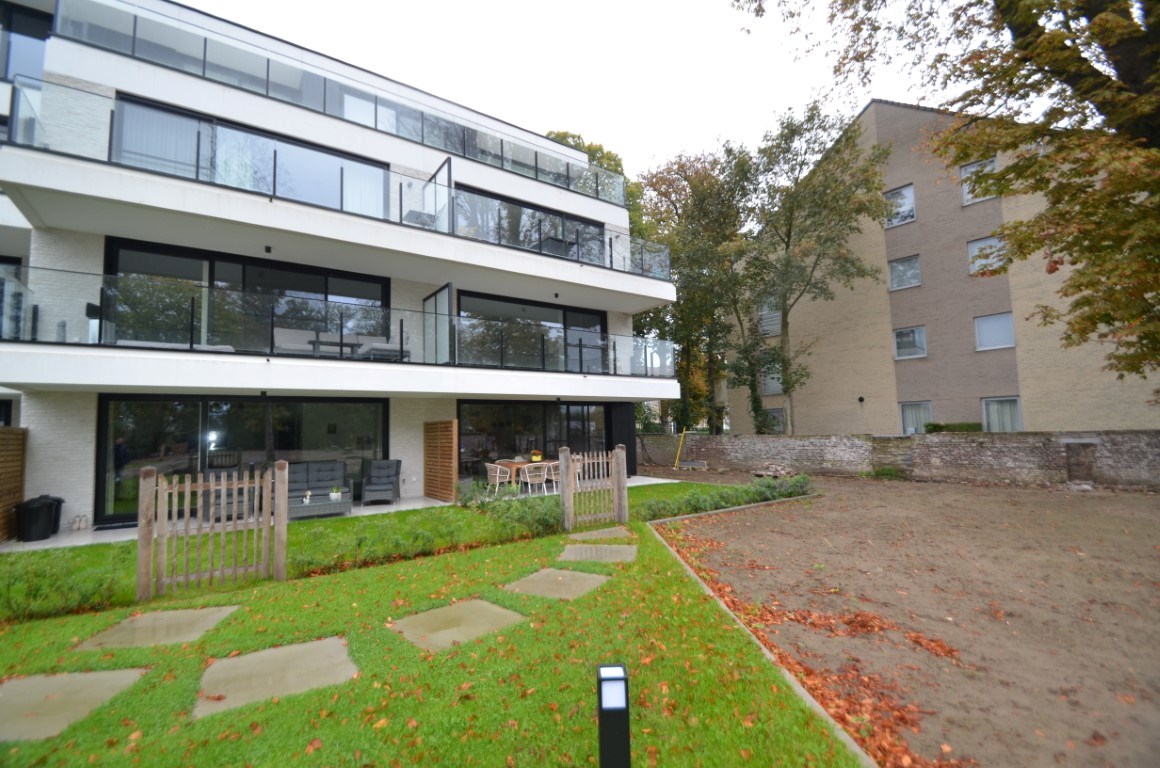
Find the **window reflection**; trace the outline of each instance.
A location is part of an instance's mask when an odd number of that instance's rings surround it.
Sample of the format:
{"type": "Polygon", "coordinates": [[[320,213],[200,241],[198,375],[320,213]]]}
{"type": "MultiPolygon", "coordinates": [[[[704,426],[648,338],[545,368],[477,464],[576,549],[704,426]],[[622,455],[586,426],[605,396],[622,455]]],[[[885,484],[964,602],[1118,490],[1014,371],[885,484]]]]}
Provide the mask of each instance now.
{"type": "Polygon", "coordinates": [[[203,472],[209,469],[233,471],[267,468],[280,459],[292,462],[339,459],[346,462],[348,473],[357,482],[361,477],[362,459],[385,457],[383,421],[387,401],[347,401],[262,399],[174,398],[125,398],[109,398],[101,412],[101,432],[106,435],[101,458],[104,493],[95,515],[97,525],[137,521],[138,475],[143,466],[152,466],[165,475],[203,472]]]}
{"type": "Polygon", "coordinates": [[[462,402],[459,407],[460,449],[460,477],[486,477],[485,465],[498,459],[529,458],[532,450],[540,450],[545,460],[556,460],[559,456],[559,449],[566,446],[573,452],[607,451],[606,419],[605,406],[597,404],[573,404],[505,402],[462,402]]]}

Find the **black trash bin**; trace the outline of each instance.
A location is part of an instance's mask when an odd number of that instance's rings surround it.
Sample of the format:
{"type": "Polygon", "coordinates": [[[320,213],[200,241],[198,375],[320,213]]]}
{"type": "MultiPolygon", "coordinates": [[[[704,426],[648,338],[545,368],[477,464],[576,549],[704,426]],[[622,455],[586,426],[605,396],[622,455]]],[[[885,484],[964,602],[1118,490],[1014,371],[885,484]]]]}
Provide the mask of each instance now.
{"type": "Polygon", "coordinates": [[[61,497],[50,496],[42,494],[36,498],[43,503],[51,505],[52,513],[52,529],[51,533],[54,535],[59,533],[62,513],[62,506],[65,500],[61,497]]]}
{"type": "Polygon", "coordinates": [[[47,496],[27,500],[16,505],[18,539],[27,542],[44,540],[50,537],[52,533],[53,515],[53,504],[47,496]]]}

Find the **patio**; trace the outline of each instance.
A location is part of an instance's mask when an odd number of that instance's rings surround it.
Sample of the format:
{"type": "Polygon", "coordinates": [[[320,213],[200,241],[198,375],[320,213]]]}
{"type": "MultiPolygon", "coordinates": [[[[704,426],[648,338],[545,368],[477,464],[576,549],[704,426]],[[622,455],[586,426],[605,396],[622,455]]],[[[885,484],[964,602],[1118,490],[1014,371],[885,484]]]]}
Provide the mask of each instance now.
{"type": "MultiPolygon", "coordinates": [[[[18,552],[137,540],[137,529],[136,525],[104,530],[86,529],[78,531],[68,530],[68,523],[72,518],[66,505],[63,512],[60,532],[40,541],[22,542],[16,539],[0,542],[0,553],[18,552]]],[[[407,510],[447,506],[449,503],[425,497],[400,498],[391,504],[354,505],[350,515],[354,517],[388,514],[407,510]]],[[[628,477],[628,487],[663,483],[677,482],[673,480],[638,476],[628,477]]]]}

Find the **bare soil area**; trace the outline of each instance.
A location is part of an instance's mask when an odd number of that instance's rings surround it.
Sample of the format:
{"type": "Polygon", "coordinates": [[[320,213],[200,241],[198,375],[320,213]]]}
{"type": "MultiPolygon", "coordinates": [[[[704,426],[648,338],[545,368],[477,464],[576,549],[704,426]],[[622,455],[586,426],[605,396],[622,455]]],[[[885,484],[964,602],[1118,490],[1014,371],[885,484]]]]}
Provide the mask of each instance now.
{"type": "MultiPolygon", "coordinates": [[[[1143,493],[990,487],[817,477],[819,497],[695,519],[667,526],[664,533],[749,627],[882,765],[1083,766],[1156,766],[1160,758],[1160,495],[1143,493]]],[[[747,482],[749,475],[668,471],[684,481],[747,482]]],[[[641,475],[665,475],[664,469],[643,466],[641,475]]]]}

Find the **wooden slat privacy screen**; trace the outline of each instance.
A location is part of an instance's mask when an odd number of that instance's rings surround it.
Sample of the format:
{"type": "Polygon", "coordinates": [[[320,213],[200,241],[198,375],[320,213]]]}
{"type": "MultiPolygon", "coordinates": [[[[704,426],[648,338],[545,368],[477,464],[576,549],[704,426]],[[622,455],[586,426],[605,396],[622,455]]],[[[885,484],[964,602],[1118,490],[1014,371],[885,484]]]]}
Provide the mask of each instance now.
{"type": "Polygon", "coordinates": [[[458,481],[458,420],[424,423],[424,495],[430,498],[453,503],[456,501],[456,492],[458,481]]]}
{"type": "Polygon", "coordinates": [[[27,435],[27,429],[13,427],[0,427],[0,541],[16,537],[17,533],[15,506],[23,500],[25,477],[25,450],[27,435]]]}

